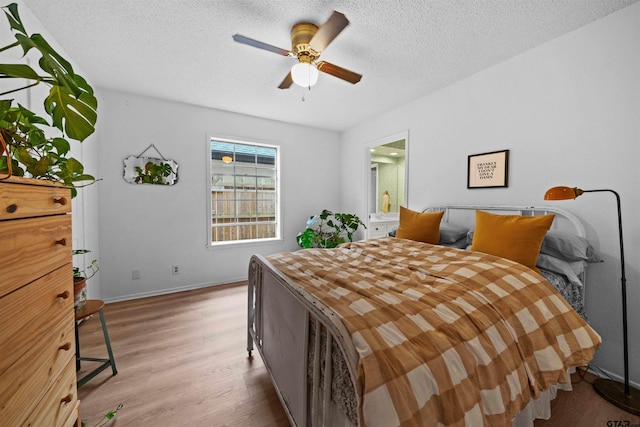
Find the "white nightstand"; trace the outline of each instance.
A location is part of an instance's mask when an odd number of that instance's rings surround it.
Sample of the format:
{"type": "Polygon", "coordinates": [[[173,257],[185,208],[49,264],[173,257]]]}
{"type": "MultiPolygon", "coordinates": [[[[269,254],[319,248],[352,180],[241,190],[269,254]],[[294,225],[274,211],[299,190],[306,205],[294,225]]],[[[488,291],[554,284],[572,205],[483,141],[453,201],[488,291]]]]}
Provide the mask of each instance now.
{"type": "Polygon", "coordinates": [[[385,237],[388,236],[388,233],[398,228],[399,223],[399,219],[396,214],[396,217],[384,217],[378,218],[374,216],[370,218],[367,230],[367,238],[385,237]]]}

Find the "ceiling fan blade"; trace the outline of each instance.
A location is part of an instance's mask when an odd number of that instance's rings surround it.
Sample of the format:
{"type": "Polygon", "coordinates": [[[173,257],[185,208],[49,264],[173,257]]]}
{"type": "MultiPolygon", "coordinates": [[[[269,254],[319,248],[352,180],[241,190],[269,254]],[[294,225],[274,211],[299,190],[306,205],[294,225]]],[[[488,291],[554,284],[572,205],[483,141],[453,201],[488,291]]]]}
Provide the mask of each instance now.
{"type": "Polygon", "coordinates": [[[293,83],[291,72],[288,73],[288,74],[282,82],[279,87],[279,89],[288,89],[293,83]]]}
{"type": "Polygon", "coordinates": [[[325,61],[320,61],[317,65],[318,70],[325,73],[329,74],[344,80],[353,84],[357,83],[362,79],[362,75],[327,62],[325,61]]]}
{"type": "Polygon", "coordinates": [[[241,34],[236,34],[232,36],[234,41],[261,49],[269,51],[283,56],[295,56],[293,53],[287,50],[271,45],[240,35],[241,34]]]}
{"type": "Polygon", "coordinates": [[[323,24],[319,28],[308,44],[315,52],[322,53],[326,48],[334,39],[349,23],[348,19],[341,13],[334,10],[329,19],[323,24]]]}

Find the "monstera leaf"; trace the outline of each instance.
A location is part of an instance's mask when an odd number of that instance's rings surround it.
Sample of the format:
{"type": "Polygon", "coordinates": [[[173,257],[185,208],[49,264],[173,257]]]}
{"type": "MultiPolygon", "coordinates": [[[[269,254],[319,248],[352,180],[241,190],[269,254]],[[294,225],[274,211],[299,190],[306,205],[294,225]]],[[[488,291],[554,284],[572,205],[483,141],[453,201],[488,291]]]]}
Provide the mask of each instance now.
{"type": "Polygon", "coordinates": [[[76,96],[67,86],[52,86],[49,95],[44,102],[45,108],[52,118],[55,127],[64,131],[67,136],[73,139],[81,141],[83,140],[94,132],[94,126],[97,119],[97,102],[92,89],[82,77],[76,74],[74,78],[77,84],[76,86],[80,91],[80,95],[76,96]]]}

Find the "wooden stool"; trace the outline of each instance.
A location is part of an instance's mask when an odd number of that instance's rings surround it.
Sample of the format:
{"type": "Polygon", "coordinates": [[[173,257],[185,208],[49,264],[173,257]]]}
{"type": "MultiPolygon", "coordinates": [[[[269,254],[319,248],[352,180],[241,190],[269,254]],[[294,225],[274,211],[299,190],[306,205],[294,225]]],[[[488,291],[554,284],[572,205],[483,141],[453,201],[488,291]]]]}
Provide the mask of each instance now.
{"type": "Polygon", "coordinates": [[[102,364],[82,378],[77,381],[77,386],[79,387],[86,383],[109,366],[112,368],[113,375],[117,374],[115,362],[113,355],[103,312],[104,302],[101,300],[87,300],[85,304],[80,310],[75,312],[75,321],[76,359],[76,370],[80,371],[81,361],[103,362],[102,364]],[[81,357],[80,352],[78,328],[78,322],[96,313],[99,312],[104,337],[109,357],[108,359],[81,357]]]}

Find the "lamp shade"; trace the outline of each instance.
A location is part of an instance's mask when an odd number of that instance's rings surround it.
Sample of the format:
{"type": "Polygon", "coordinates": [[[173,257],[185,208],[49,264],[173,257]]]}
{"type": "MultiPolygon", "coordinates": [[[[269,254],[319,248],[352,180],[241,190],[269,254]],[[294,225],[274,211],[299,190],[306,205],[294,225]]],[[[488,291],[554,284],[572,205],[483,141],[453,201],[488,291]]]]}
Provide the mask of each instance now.
{"type": "Polygon", "coordinates": [[[574,199],[583,194],[583,190],[576,188],[569,187],[563,186],[559,186],[548,189],[544,196],[544,200],[563,200],[574,199]]]}
{"type": "Polygon", "coordinates": [[[227,164],[232,162],[233,160],[233,158],[232,157],[228,155],[223,155],[221,159],[223,162],[227,164]]]}
{"type": "Polygon", "coordinates": [[[291,72],[291,76],[295,84],[304,87],[311,87],[317,83],[319,73],[317,68],[315,64],[303,62],[299,62],[292,67],[291,72]]]}

